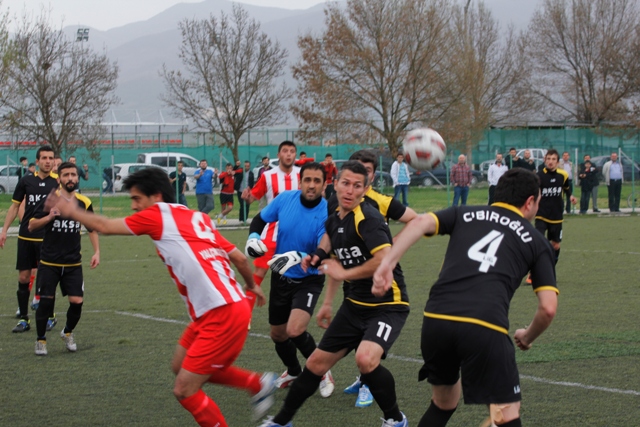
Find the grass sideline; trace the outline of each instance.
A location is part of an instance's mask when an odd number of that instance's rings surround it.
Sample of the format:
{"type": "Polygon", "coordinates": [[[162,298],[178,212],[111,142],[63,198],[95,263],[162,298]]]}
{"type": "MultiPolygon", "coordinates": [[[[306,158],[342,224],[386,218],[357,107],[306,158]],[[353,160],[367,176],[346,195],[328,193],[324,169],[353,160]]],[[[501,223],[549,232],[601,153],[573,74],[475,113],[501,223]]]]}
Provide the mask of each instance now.
{"type": "MultiPolygon", "coordinates": [[[[0,425],[29,426],[38,418],[53,426],[168,426],[196,424],[173,398],[170,360],[177,340],[187,321],[186,311],[149,238],[119,237],[101,237],[102,263],[96,270],[85,269],[86,299],[83,316],[76,330],[78,353],[67,353],[59,336],[68,304],[59,296],[56,309],[61,323],[49,334],[49,356],[34,356],[35,330],[22,334],[11,334],[16,306],[15,237],[10,237],[4,250],[0,251],[2,301],[0,305],[2,324],[0,346],[2,383],[0,425]]],[[[561,259],[557,269],[560,303],[557,319],[528,353],[517,352],[523,393],[522,423],[532,426],[635,426],[640,416],[640,326],[637,315],[640,296],[637,239],[639,228],[636,216],[610,217],[569,217],[565,222],[561,259]]],[[[448,239],[444,236],[421,240],[402,260],[412,306],[411,316],[385,364],[395,375],[400,406],[413,426],[417,424],[430,399],[429,385],[417,382],[420,356],[419,341],[422,312],[431,284],[435,281],[448,239]]],[[[358,409],[353,406],[355,398],[340,391],[353,381],[356,371],[352,353],[333,370],[337,383],[335,394],[327,400],[316,394],[304,405],[295,420],[295,427],[327,425],[327,421],[350,425],[380,425],[378,408],[358,409]]],[[[268,335],[267,310],[256,310],[251,332],[237,365],[256,370],[283,371],[268,335]]],[[[240,391],[209,385],[205,389],[220,406],[230,426],[251,426],[248,395],[240,391]]],[[[515,294],[511,311],[511,332],[532,320],[537,299],[526,285],[515,294]]],[[[485,417],[485,407],[460,405],[449,426],[477,426],[485,417]]],[[[222,230],[224,236],[243,248],[247,230],[222,230]]],[[[128,201],[123,197],[120,206],[106,212],[117,215],[129,215],[128,201]]],[[[84,238],[85,265],[91,254],[89,242],[84,238]]],[[[281,404],[286,392],[278,391],[275,411],[281,404]]],[[[318,340],[322,333],[314,324],[309,330],[318,340]]],[[[393,234],[401,228],[392,224],[393,234]]]]}

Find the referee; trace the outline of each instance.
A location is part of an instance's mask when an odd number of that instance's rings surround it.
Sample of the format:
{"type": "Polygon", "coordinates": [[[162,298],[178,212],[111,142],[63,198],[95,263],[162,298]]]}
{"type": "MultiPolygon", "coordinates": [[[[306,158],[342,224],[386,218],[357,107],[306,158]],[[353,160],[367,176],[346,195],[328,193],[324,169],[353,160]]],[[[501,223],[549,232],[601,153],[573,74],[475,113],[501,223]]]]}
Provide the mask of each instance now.
{"type": "MultiPolygon", "coordinates": [[[[372,276],[380,261],[390,249],[392,239],[388,227],[380,213],[370,205],[361,201],[367,187],[367,172],[363,165],[356,161],[347,161],[342,167],[335,186],[340,209],[330,216],[325,224],[326,232],[313,256],[306,256],[302,263],[303,269],[322,260],[321,271],[335,279],[346,282],[345,293],[343,302],[313,354],[308,358],[304,370],[292,385],[281,410],[274,418],[263,423],[261,427],[275,427],[287,425],[304,402],[314,393],[324,374],[350,351],[355,350],[355,360],[361,374],[361,381],[368,386],[384,415],[383,427],[408,427],[407,419],[399,409],[396,397],[394,376],[380,362],[385,356],[399,335],[409,313],[409,304],[402,272],[399,265],[393,270],[393,287],[377,297],[372,294],[372,276]],[[336,257],[328,260],[329,251],[336,257]]],[[[326,290],[335,295],[335,288],[326,290]]]]}
{"type": "Polygon", "coordinates": [[[438,279],[432,287],[424,312],[421,343],[424,364],[419,374],[419,380],[427,379],[432,386],[432,401],[417,427],[444,427],[457,408],[462,391],[465,403],[489,405],[492,425],[515,427],[521,426],[519,411],[521,394],[514,346],[508,334],[510,301],[526,272],[531,271],[533,290],[538,299],[538,308],[529,326],[515,331],[515,344],[522,350],[530,350],[532,342],[551,324],[556,312],[558,291],[556,287],[554,255],[548,242],[530,223],[539,207],[540,191],[538,178],[532,172],[513,167],[501,177],[495,191],[495,203],[490,206],[473,206],[453,207],[438,212],[421,215],[406,226],[396,239],[395,243],[374,274],[374,290],[382,292],[391,287],[394,279],[393,270],[400,258],[420,237],[438,234],[450,236],[445,258],[438,279]]]}
{"type": "MultiPolygon", "coordinates": [[[[68,296],[69,303],[66,324],[60,335],[68,351],[74,352],[78,349],[72,333],[81,316],[83,302],[84,286],[81,258],[81,223],[61,216],[59,210],[54,207],[49,212],[39,211],[29,223],[29,231],[44,230],[44,237],[41,248],[36,285],[41,298],[36,314],[37,339],[35,349],[35,355],[47,355],[46,328],[48,319],[52,316],[55,299],[56,289],[59,282],[63,296],[68,296]]],[[[91,201],[77,192],[79,176],[76,165],[71,162],[64,162],[58,168],[60,183],[59,196],[69,200],[76,200],[79,208],[93,213],[91,201]]],[[[90,230],[89,236],[94,252],[90,264],[91,269],[97,267],[100,262],[100,255],[98,233],[90,230]]]]}

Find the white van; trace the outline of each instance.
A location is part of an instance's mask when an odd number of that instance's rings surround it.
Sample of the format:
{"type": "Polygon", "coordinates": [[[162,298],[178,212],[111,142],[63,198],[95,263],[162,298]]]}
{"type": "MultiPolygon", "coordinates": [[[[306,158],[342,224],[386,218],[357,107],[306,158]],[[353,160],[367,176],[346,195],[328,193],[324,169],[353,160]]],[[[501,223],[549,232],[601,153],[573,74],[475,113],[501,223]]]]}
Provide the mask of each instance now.
{"type": "MultiPolygon", "coordinates": [[[[178,161],[182,161],[184,165],[183,167],[183,171],[187,176],[187,190],[191,190],[195,189],[195,181],[193,177],[199,168],[199,160],[187,154],[171,152],[152,152],[150,153],[140,153],[137,157],[137,163],[150,164],[162,167],[169,173],[174,172],[178,161]]],[[[210,165],[207,169],[214,170],[210,165]]]]}

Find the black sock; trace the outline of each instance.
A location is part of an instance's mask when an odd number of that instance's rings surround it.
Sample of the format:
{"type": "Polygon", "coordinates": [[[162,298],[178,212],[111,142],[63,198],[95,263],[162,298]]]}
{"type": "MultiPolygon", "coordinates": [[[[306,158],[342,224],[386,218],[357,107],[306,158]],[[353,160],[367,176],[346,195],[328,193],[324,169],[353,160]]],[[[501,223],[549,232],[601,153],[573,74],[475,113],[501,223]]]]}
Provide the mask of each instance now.
{"type": "Polygon", "coordinates": [[[46,333],[47,322],[53,310],[55,302],[53,298],[42,297],[36,311],[36,325],[38,337],[44,337],[46,333]]]}
{"type": "Polygon", "coordinates": [[[293,417],[299,408],[301,407],[308,397],[312,396],[318,388],[321,381],[322,377],[314,374],[307,369],[304,369],[298,378],[293,382],[285,399],[283,407],[277,415],[273,418],[273,422],[282,425],[286,425],[293,417]]]}
{"type": "Polygon", "coordinates": [[[503,424],[497,424],[497,426],[504,427],[521,427],[522,425],[521,420],[522,419],[519,418],[515,419],[503,424]]]}
{"type": "Polygon", "coordinates": [[[451,410],[443,410],[436,406],[432,400],[430,406],[421,419],[417,427],[444,427],[455,411],[456,411],[457,407],[451,410]]]}
{"type": "Polygon", "coordinates": [[[290,338],[302,355],[307,359],[313,352],[316,348],[316,344],[314,338],[306,331],[299,336],[290,338]]]}
{"type": "Polygon", "coordinates": [[[17,297],[21,318],[28,321],[28,309],[30,292],[29,289],[29,283],[22,283],[18,283],[17,297]]]}
{"type": "Polygon", "coordinates": [[[278,355],[287,368],[288,374],[294,376],[299,376],[302,370],[297,358],[296,349],[295,345],[291,339],[287,339],[286,341],[282,342],[275,342],[275,348],[278,355]]]}
{"type": "Polygon", "coordinates": [[[73,331],[79,321],[81,316],[82,308],[83,303],[70,303],[69,308],[67,312],[67,321],[64,330],[65,333],[69,333],[73,331]]]}
{"type": "Polygon", "coordinates": [[[384,414],[384,420],[392,419],[398,421],[402,421],[402,415],[398,407],[395,389],[395,381],[393,376],[390,371],[379,364],[378,367],[368,374],[361,373],[360,379],[362,383],[366,384],[369,388],[376,402],[384,414]]]}
{"type": "Polygon", "coordinates": [[[560,249],[556,249],[558,250],[554,250],[555,258],[555,263],[556,265],[559,259],[560,249]]]}

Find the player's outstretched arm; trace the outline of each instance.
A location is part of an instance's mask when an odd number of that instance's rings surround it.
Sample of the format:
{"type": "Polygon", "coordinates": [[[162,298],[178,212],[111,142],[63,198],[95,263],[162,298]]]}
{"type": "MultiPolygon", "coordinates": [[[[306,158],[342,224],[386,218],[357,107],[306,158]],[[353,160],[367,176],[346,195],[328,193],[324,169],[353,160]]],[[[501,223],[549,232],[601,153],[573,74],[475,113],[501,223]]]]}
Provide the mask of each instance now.
{"type": "Polygon", "coordinates": [[[1,233],[0,234],[0,248],[4,248],[6,241],[7,233],[9,228],[15,219],[18,214],[19,210],[20,204],[15,202],[12,202],[8,210],[4,225],[1,233]]]}
{"type": "Polygon", "coordinates": [[[254,285],[252,269],[247,258],[240,250],[236,249],[228,254],[231,261],[245,281],[245,288],[253,292],[256,296],[256,304],[259,306],[263,306],[266,302],[266,298],[261,288],[254,285]]]}
{"type": "Polygon", "coordinates": [[[94,253],[91,259],[90,268],[93,269],[97,267],[100,263],[100,254],[99,237],[96,231],[89,232],[89,237],[94,253]]]}
{"type": "Polygon", "coordinates": [[[543,333],[551,323],[557,311],[557,293],[553,290],[545,290],[537,292],[538,302],[538,308],[530,325],[525,328],[516,330],[514,336],[514,340],[517,346],[522,350],[527,350],[531,348],[533,341],[543,333]]]}

